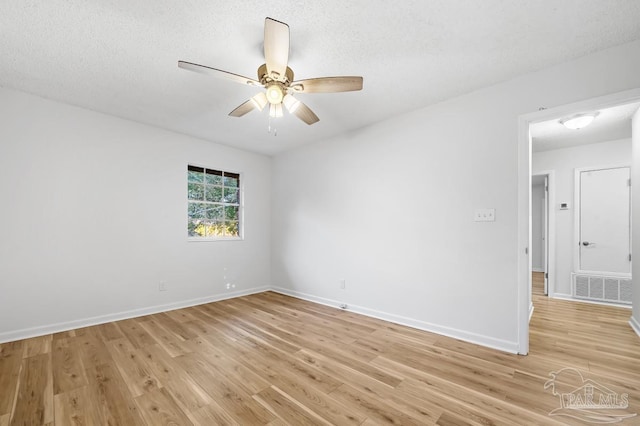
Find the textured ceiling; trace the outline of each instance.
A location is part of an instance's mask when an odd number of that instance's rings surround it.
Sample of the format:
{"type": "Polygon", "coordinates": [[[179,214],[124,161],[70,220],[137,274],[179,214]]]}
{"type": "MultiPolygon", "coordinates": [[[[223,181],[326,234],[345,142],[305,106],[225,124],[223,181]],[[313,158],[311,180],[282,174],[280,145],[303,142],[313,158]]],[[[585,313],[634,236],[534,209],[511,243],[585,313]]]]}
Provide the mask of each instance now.
{"type": "Polygon", "coordinates": [[[532,124],[530,128],[532,139],[532,152],[538,152],[559,149],[588,144],[630,138],[632,134],[631,118],[640,106],[638,102],[592,111],[577,111],[575,113],[598,112],[596,119],[587,127],[576,130],[568,129],[561,124],[559,119],[554,119],[532,124]]]}
{"type": "Polygon", "coordinates": [[[164,0],[3,0],[0,5],[0,85],[232,146],[269,154],[369,125],[377,121],[592,52],[640,38],[640,0],[544,0],[529,1],[483,0],[357,1],[317,0],[310,2],[270,1],[164,0]],[[320,122],[310,127],[288,114],[271,124],[278,129],[277,137],[267,133],[268,112],[255,111],[242,118],[230,118],[227,113],[256,93],[257,89],[179,69],[176,61],[186,60],[252,77],[263,60],[262,47],[264,18],[268,16],[289,24],[291,31],[290,65],[298,79],[337,75],[363,75],[365,88],[360,92],[329,94],[302,94],[298,96],[320,117],[320,122]]]}

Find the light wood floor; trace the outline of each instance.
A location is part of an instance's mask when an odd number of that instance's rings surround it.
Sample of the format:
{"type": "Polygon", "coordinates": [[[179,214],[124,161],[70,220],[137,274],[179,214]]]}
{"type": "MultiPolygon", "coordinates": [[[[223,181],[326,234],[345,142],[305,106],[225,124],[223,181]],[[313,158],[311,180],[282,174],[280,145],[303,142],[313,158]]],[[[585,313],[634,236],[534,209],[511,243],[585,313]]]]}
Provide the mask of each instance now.
{"type": "Polygon", "coordinates": [[[537,295],[544,295],[544,273],[542,272],[532,272],[532,294],[537,295]]]}
{"type": "Polygon", "coordinates": [[[543,388],[551,372],[570,366],[618,393],[629,393],[630,412],[640,412],[640,340],[627,325],[630,310],[554,300],[534,295],[536,309],[531,324],[531,354],[525,357],[512,355],[269,292],[256,295],[0,345],[0,425],[16,424],[97,425],[206,425],[229,424],[252,425],[316,424],[359,425],[390,424],[415,425],[503,424],[510,425],[559,424],[569,418],[550,417],[548,413],[559,406],[559,398],[543,388]]]}

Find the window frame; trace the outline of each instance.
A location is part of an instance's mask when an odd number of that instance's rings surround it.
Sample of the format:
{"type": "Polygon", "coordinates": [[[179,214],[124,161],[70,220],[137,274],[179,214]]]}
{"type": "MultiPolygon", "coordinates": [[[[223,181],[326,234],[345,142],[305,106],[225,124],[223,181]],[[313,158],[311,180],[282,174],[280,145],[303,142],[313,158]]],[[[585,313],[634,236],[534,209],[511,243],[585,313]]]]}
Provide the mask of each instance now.
{"type": "MultiPolygon", "coordinates": [[[[240,241],[244,240],[244,173],[226,169],[204,166],[197,163],[188,162],[186,170],[186,186],[185,190],[186,208],[186,218],[187,228],[189,225],[189,204],[200,201],[189,199],[189,168],[192,167],[213,171],[222,172],[224,177],[225,173],[237,175],[239,180],[238,191],[238,236],[192,236],[187,233],[187,242],[207,242],[230,241],[240,241]]],[[[203,200],[200,202],[207,203],[225,205],[230,204],[234,205],[234,203],[226,203],[208,202],[203,200]]],[[[224,183],[221,187],[224,195],[224,183]]]]}

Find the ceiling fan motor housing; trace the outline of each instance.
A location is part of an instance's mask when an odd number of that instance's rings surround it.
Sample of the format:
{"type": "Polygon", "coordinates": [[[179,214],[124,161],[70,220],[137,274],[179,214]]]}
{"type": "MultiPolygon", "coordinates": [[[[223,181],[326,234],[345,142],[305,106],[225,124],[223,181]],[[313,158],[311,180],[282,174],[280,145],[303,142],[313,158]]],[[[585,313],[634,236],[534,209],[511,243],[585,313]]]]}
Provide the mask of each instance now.
{"type": "Polygon", "coordinates": [[[265,87],[266,89],[267,100],[272,104],[280,104],[287,92],[289,85],[293,80],[294,72],[287,66],[284,78],[276,72],[272,71],[271,75],[269,75],[266,64],[262,64],[258,69],[258,78],[265,87]]]}
{"type": "Polygon", "coordinates": [[[279,75],[276,71],[272,71],[272,75],[269,75],[266,64],[262,64],[258,69],[258,79],[263,85],[267,85],[270,82],[275,81],[279,81],[288,87],[288,86],[293,80],[294,74],[291,68],[287,67],[286,71],[284,76],[279,75]]]}

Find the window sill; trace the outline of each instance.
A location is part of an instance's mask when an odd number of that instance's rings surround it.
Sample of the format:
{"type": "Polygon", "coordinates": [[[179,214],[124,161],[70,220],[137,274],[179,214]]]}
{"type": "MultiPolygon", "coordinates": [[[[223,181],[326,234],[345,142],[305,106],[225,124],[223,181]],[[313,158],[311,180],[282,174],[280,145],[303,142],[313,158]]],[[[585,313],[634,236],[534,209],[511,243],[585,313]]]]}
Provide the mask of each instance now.
{"type": "Polygon", "coordinates": [[[245,239],[242,237],[216,237],[212,238],[200,237],[187,237],[187,241],[190,242],[211,242],[232,241],[242,241],[245,239]]]}

